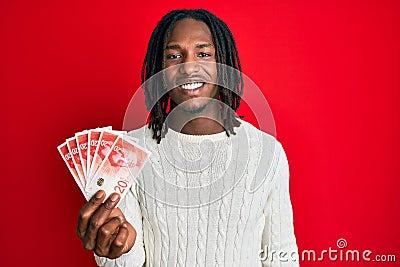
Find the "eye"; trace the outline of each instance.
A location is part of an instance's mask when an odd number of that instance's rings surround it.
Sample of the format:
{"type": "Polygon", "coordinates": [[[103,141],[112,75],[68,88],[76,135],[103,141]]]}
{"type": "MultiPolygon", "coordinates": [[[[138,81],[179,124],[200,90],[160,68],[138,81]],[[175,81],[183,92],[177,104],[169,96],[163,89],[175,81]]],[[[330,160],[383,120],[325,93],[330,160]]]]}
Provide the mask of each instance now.
{"type": "Polygon", "coordinates": [[[211,54],[202,52],[201,52],[197,55],[202,58],[207,57],[211,57],[211,54]]]}
{"type": "Polygon", "coordinates": [[[165,57],[168,59],[177,59],[183,57],[179,54],[170,54],[165,57]]]}

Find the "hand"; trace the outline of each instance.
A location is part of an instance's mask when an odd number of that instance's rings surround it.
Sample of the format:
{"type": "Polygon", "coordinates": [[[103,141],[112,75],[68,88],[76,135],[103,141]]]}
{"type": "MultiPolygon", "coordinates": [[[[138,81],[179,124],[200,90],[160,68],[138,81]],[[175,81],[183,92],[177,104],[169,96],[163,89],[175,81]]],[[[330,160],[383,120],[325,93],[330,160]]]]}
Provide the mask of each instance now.
{"type": "Polygon", "coordinates": [[[83,247],[88,250],[93,250],[98,256],[107,257],[112,259],[120,257],[123,254],[127,252],[133,247],[136,237],[136,232],[132,225],[127,222],[121,210],[115,207],[121,197],[118,194],[114,193],[103,203],[102,203],[105,197],[105,192],[100,190],[84,205],[80,211],[76,233],[78,237],[82,240],[83,247]]]}

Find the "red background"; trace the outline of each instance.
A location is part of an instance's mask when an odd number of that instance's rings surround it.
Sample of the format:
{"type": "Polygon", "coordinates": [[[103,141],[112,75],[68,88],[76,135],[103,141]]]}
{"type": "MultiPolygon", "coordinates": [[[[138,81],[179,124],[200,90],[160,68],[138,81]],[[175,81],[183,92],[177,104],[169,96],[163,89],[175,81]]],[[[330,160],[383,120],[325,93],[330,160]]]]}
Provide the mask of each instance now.
{"type": "MultiPolygon", "coordinates": [[[[258,84],[268,99],[276,120],[277,136],[286,149],[291,169],[291,195],[293,204],[296,234],[300,252],[305,249],[321,250],[336,247],[337,238],[346,238],[349,249],[370,250],[377,254],[397,254],[397,263],[368,263],[367,266],[400,266],[400,235],[398,154],[399,142],[400,1],[217,1],[201,5],[189,4],[185,1],[114,1],[0,1],[1,24],[0,59],[0,74],[3,156],[2,165],[1,266],[95,266],[92,253],[84,250],[75,234],[76,217],[84,200],[55,147],[79,130],[109,125],[117,129],[122,127],[124,112],[135,90],[140,84],[140,68],[151,32],[162,15],[171,9],[201,7],[209,9],[228,23],[237,41],[244,72],[258,84]]],[[[366,266],[364,263],[325,262],[303,262],[301,266],[366,266]]]]}

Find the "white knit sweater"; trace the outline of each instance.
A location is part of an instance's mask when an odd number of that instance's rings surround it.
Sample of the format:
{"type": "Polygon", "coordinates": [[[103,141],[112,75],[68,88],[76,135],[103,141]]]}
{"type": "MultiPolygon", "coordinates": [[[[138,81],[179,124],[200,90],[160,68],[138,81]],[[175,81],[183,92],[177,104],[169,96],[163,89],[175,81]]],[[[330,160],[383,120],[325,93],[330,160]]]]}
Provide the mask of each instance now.
{"type": "Polygon", "coordinates": [[[273,137],[260,131],[244,120],[235,130],[237,134],[227,138],[226,132],[205,136],[181,134],[170,129],[159,145],[152,138],[152,132],[146,127],[129,133],[140,140],[140,144],[152,152],[150,159],[144,167],[131,190],[119,206],[130,223],[136,228],[137,236],[134,247],[127,253],[115,260],[95,256],[98,265],[107,267],[122,266],[292,266],[298,266],[298,261],[293,261],[292,256],[298,254],[293,226],[292,208],[289,193],[289,172],[287,159],[281,144],[273,137]],[[260,249],[268,249],[268,260],[261,261],[260,249]],[[278,257],[280,252],[287,253],[284,257],[278,257]]]}

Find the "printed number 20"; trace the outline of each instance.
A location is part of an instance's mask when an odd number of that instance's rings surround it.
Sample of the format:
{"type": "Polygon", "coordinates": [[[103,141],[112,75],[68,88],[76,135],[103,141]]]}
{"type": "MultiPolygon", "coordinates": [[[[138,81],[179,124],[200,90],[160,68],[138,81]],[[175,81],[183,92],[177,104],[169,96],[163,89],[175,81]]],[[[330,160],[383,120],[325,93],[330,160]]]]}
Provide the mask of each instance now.
{"type": "Polygon", "coordinates": [[[114,191],[119,192],[121,195],[124,192],[127,187],[127,183],[121,180],[119,181],[118,181],[117,185],[118,183],[118,185],[114,187],[114,191]]]}

